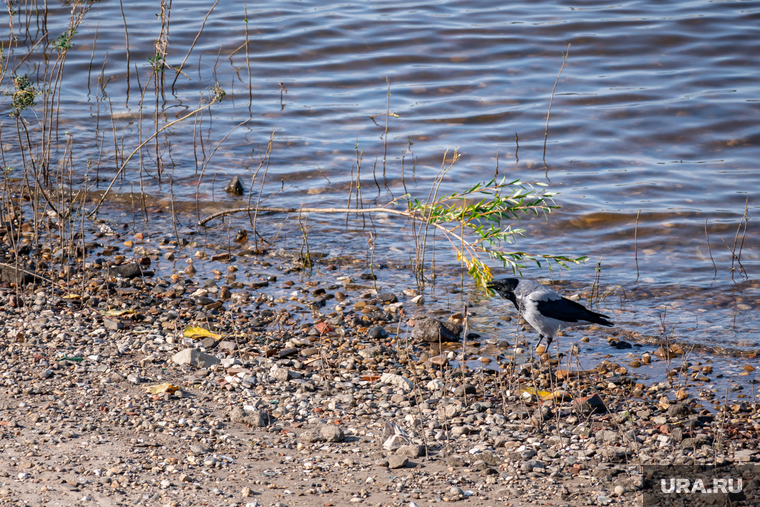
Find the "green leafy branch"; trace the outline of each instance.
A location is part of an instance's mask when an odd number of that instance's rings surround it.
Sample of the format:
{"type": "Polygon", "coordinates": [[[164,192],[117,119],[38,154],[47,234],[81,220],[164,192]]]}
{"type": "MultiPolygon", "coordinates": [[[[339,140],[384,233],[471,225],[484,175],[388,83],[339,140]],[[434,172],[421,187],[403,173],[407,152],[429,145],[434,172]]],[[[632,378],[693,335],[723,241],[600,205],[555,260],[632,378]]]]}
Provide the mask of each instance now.
{"type": "Polygon", "coordinates": [[[73,37],[77,32],[76,28],[72,26],[68,28],[69,29],[54,40],[52,45],[54,49],[61,53],[65,52],[72,48],[73,48],[73,37]]]}
{"type": "Polygon", "coordinates": [[[36,88],[26,75],[21,76],[13,76],[13,83],[15,90],[12,95],[12,109],[11,116],[19,117],[24,110],[35,105],[35,100],[38,94],[38,90],[36,88]]]}
{"type": "Polygon", "coordinates": [[[505,249],[505,245],[515,244],[517,237],[526,235],[524,228],[515,228],[506,222],[510,220],[520,220],[522,215],[545,215],[560,207],[553,204],[556,193],[536,190],[534,186],[540,187],[545,185],[537,183],[533,185],[516,180],[508,181],[504,178],[498,182],[495,178],[487,182],[481,182],[464,191],[445,195],[428,204],[417,199],[408,198],[408,212],[420,218],[443,233],[457,253],[458,259],[465,264],[470,275],[478,285],[484,287],[492,278],[491,270],[481,259],[485,255],[501,262],[504,267],[510,267],[514,273],[525,267],[525,261],[533,261],[540,267],[543,260],[551,267],[551,261],[567,269],[569,263],[580,263],[586,261],[587,257],[573,258],[561,255],[541,255],[505,249]]]}

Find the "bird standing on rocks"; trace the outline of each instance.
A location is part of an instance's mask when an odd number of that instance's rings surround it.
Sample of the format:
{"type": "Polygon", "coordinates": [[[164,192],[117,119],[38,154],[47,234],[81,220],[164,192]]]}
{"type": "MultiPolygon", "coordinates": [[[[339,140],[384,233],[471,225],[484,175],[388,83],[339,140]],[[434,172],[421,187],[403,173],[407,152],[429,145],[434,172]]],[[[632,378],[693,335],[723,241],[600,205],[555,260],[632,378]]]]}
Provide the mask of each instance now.
{"type": "Polygon", "coordinates": [[[540,337],[537,346],[545,336],[547,340],[547,349],[557,335],[560,328],[565,328],[574,324],[594,323],[610,327],[614,325],[607,316],[593,312],[576,302],[563,297],[548,287],[531,280],[515,278],[502,278],[491,281],[486,287],[494,290],[503,297],[511,301],[529,324],[539,333],[540,337]]]}

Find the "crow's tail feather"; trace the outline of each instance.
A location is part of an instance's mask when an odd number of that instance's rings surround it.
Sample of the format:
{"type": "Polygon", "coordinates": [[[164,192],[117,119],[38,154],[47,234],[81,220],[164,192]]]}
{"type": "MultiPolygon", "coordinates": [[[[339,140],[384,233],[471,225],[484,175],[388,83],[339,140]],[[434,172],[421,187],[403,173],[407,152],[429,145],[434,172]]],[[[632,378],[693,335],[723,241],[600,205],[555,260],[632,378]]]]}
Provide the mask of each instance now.
{"type": "Polygon", "coordinates": [[[590,311],[588,311],[588,315],[583,319],[591,323],[602,325],[609,327],[613,327],[615,325],[610,321],[608,316],[590,311]]]}

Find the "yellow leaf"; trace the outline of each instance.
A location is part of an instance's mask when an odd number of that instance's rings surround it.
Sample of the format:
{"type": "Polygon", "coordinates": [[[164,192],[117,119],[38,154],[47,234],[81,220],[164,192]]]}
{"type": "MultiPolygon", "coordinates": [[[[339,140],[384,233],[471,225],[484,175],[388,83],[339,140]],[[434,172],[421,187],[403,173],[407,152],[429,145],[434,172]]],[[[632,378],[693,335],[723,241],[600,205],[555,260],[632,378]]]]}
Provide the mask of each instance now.
{"type": "Polygon", "coordinates": [[[127,314],[133,314],[135,310],[127,309],[111,309],[113,310],[109,310],[101,312],[104,316],[121,316],[127,314]]]}
{"type": "Polygon", "coordinates": [[[184,331],[183,335],[187,338],[196,339],[210,337],[217,341],[221,340],[222,336],[200,327],[188,326],[184,331]]]}
{"type": "Polygon", "coordinates": [[[73,294],[67,294],[62,296],[62,299],[68,299],[77,300],[81,299],[81,296],[79,294],[75,294],[71,293],[73,294]]]}
{"type": "Polygon", "coordinates": [[[170,383],[164,383],[162,384],[148,386],[147,389],[148,393],[153,394],[160,394],[167,393],[172,394],[176,391],[180,389],[179,387],[175,386],[170,383]]]}
{"type": "Polygon", "coordinates": [[[571,398],[569,394],[563,391],[557,391],[553,393],[546,391],[541,390],[537,390],[531,387],[521,387],[520,391],[537,397],[544,401],[556,399],[561,400],[567,398],[571,398]]]}

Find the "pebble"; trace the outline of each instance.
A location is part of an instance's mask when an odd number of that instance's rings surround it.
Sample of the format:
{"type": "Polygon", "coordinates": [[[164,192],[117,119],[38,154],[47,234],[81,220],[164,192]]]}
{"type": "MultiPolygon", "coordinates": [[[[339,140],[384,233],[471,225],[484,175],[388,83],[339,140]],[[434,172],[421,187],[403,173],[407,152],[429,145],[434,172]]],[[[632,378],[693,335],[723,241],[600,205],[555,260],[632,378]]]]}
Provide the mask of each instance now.
{"type": "Polygon", "coordinates": [[[195,349],[190,349],[188,348],[176,353],[172,357],[173,362],[180,365],[191,365],[200,368],[207,368],[214,365],[219,364],[220,360],[217,358],[208,354],[203,353],[195,349]]]}

